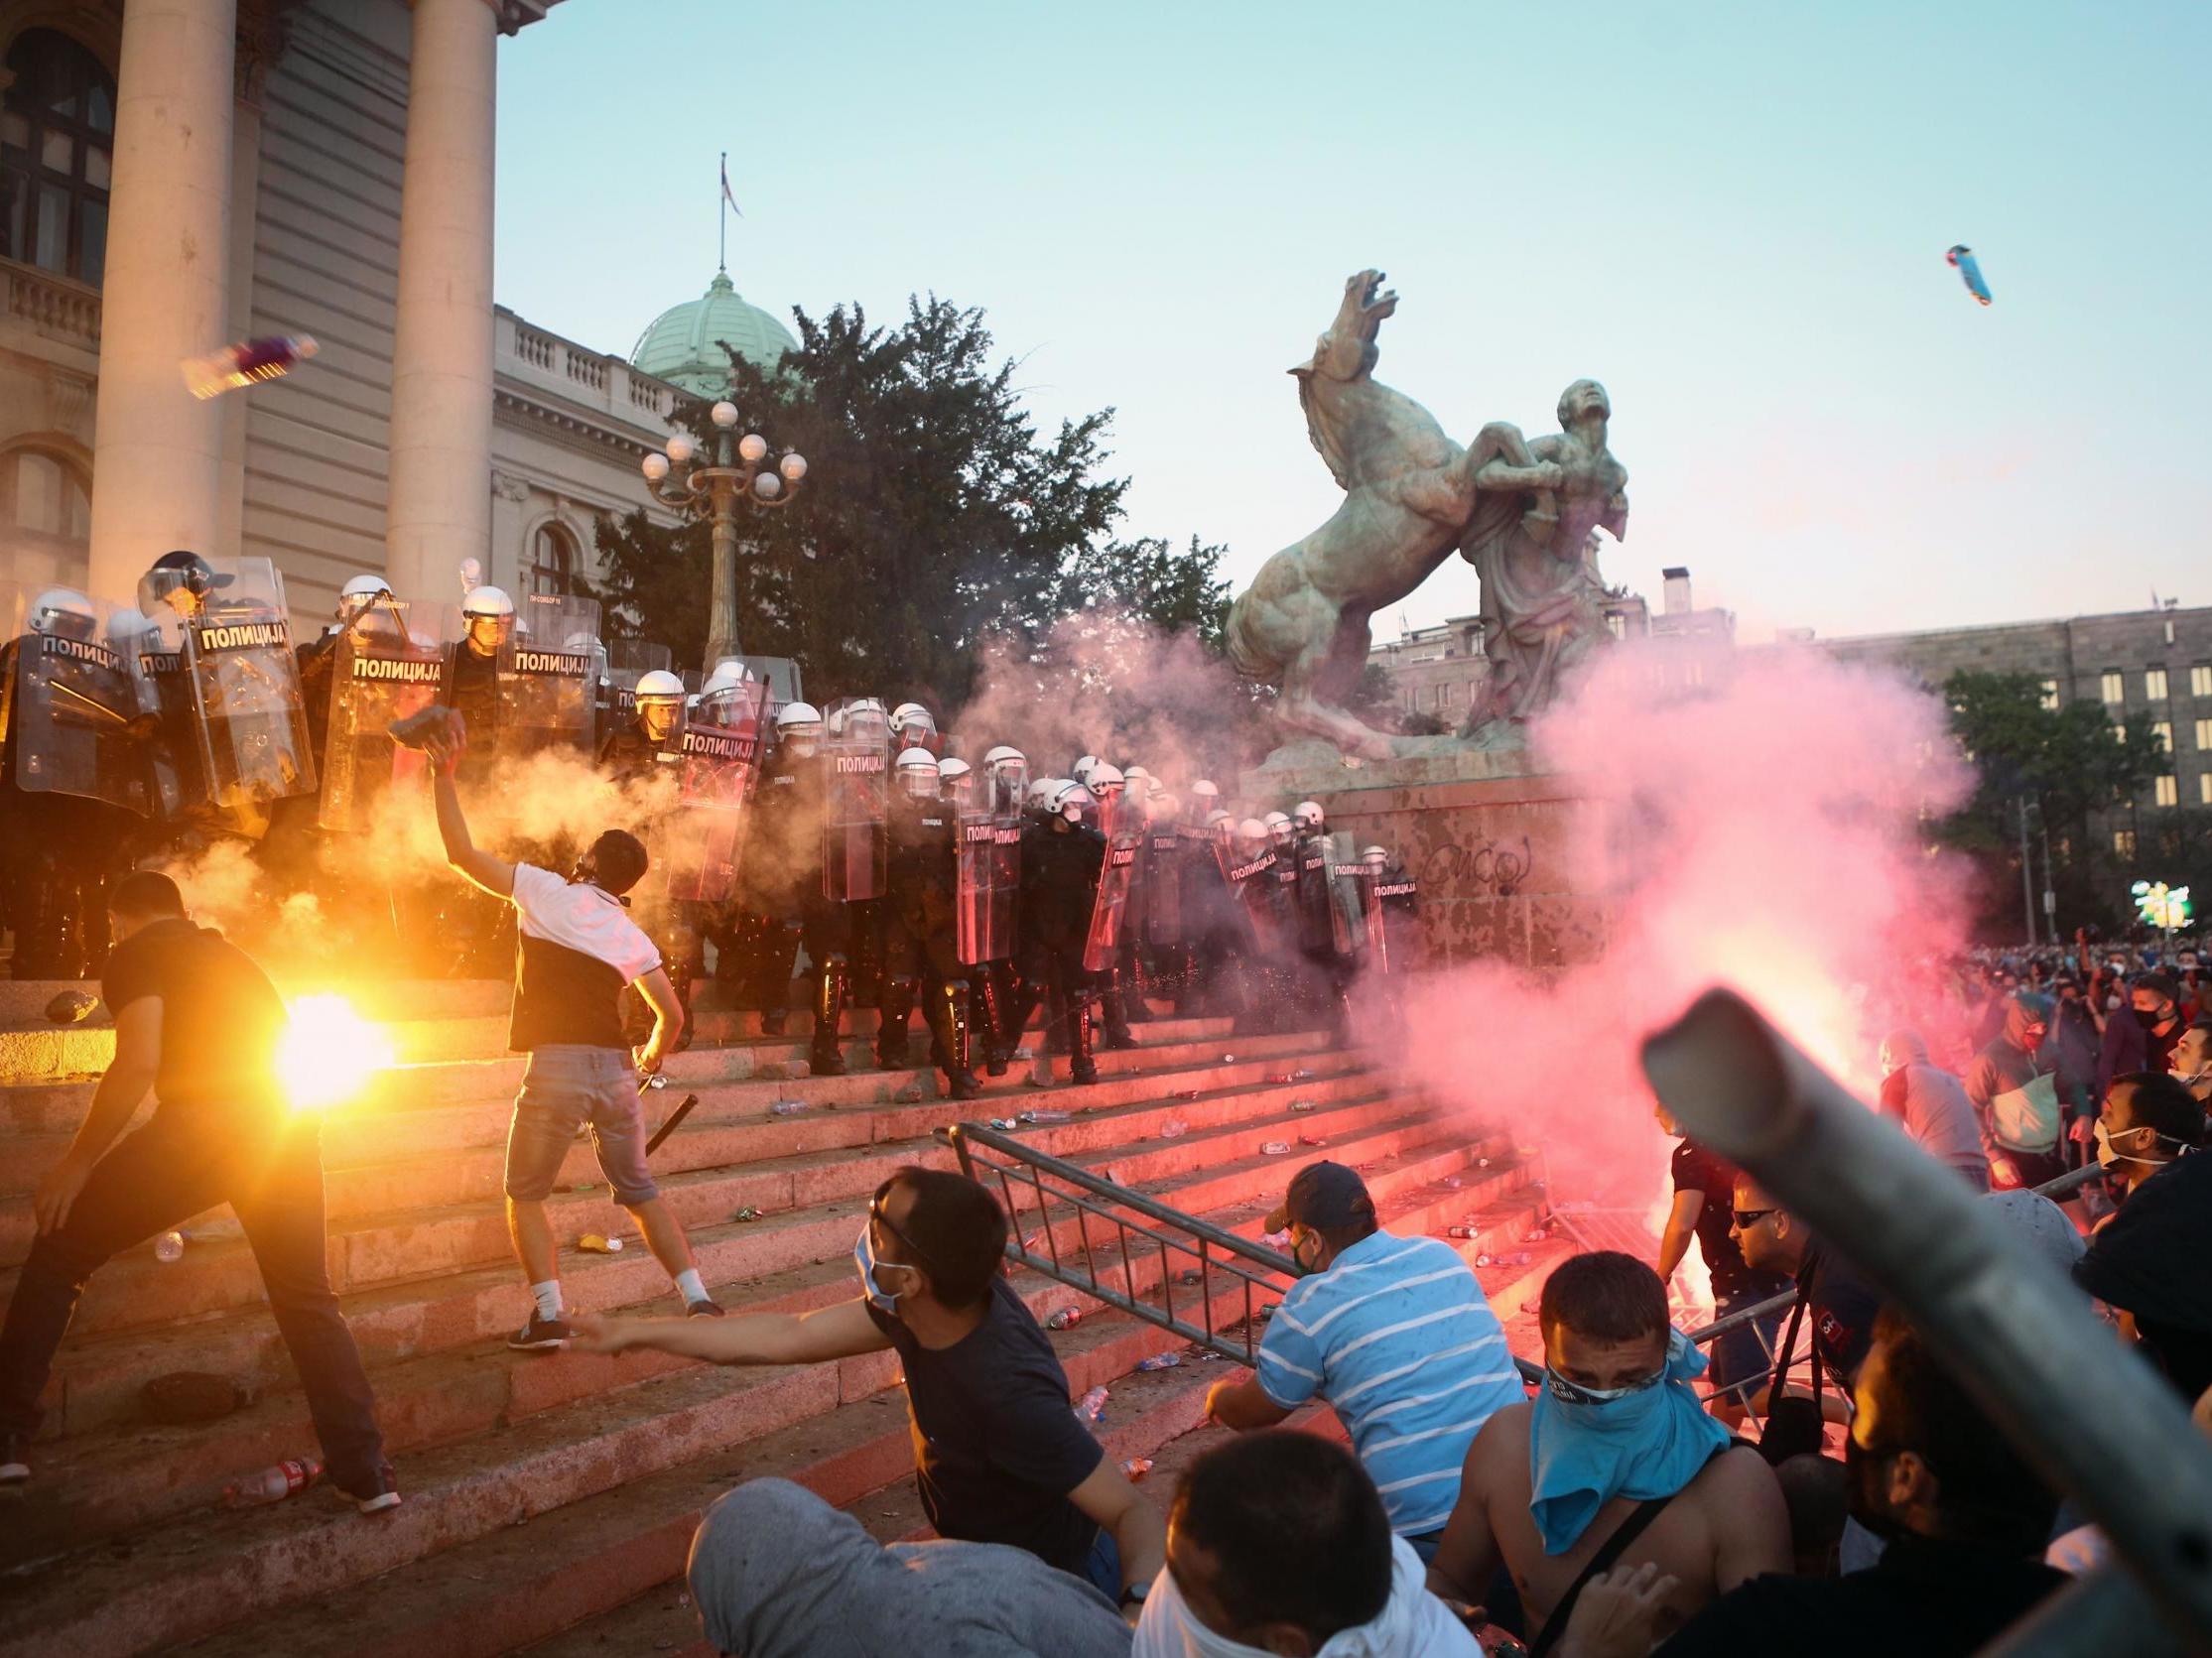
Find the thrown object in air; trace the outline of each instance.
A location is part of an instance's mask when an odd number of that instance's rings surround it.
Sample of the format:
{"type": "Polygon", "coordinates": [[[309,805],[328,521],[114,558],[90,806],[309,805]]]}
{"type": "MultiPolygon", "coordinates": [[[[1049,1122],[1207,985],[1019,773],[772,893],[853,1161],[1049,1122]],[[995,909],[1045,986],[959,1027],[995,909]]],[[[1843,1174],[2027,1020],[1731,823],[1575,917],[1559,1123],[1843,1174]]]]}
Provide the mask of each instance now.
{"type": "Polygon", "coordinates": [[[56,1024],[78,1024],[89,1017],[99,1004],[97,997],[81,990],[65,990],[54,996],[47,1004],[45,1014],[49,1021],[56,1024]]]}
{"type": "Polygon", "coordinates": [[[186,359],[181,366],[189,389],[195,397],[204,401],[230,391],[286,376],[300,363],[318,354],[320,347],[312,335],[262,336],[225,346],[203,356],[186,359]]]}
{"type": "Polygon", "coordinates": [[[455,709],[443,704],[434,703],[387,725],[387,732],[400,746],[423,751],[435,741],[444,740],[457,745],[465,733],[461,715],[455,709]]]}
{"type": "Polygon", "coordinates": [[[1987,307],[1993,303],[1993,296],[1970,247],[1964,244],[1951,246],[1946,255],[1947,262],[1958,271],[1965,286],[1980,305],[1987,307]]]}

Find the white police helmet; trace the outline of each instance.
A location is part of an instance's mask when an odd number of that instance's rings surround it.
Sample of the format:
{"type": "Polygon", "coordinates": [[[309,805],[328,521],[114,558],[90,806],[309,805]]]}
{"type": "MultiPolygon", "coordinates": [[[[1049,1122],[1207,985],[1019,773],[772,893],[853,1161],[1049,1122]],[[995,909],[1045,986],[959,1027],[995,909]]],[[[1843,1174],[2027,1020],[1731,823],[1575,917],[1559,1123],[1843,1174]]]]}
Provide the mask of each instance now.
{"type": "Polygon", "coordinates": [[[940,772],[937,760],[926,748],[909,747],[897,755],[894,765],[895,779],[905,793],[916,798],[933,799],[938,797],[940,772]]]}
{"type": "Polygon", "coordinates": [[[510,596],[501,588],[485,583],[473,587],[464,598],[461,609],[464,615],[470,617],[512,617],[515,613],[515,606],[510,596]]]}

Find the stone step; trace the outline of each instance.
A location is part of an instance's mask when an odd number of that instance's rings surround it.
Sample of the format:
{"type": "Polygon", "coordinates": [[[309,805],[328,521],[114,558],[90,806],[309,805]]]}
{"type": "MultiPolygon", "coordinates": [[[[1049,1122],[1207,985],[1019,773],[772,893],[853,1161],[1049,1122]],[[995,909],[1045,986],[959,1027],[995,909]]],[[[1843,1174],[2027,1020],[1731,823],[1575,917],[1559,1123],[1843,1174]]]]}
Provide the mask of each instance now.
{"type": "MultiPolygon", "coordinates": [[[[843,1476],[849,1496],[897,1478],[910,1455],[904,1412],[883,1379],[847,1395],[850,1359],[842,1364],[741,1371],[692,1365],[634,1387],[538,1414],[488,1435],[419,1454],[407,1465],[407,1504],[387,1516],[366,1519],[337,1508],[321,1492],[261,1510],[207,1512],[189,1523],[149,1527],[25,1571],[26,1585],[0,1606],[0,1658],[64,1651],[87,1656],[164,1649],[248,1618],[233,1634],[260,1652],[317,1649],[276,1635],[263,1613],[310,1596],[319,1597],[306,1622],[354,1650],[379,1648],[383,1638],[332,1616],[329,1596],[386,1571],[609,1494],[602,1523],[569,1529],[582,1551],[611,1558],[635,1535],[646,1486],[703,1464],[730,1467],[782,1432],[799,1425],[808,1467],[827,1483],[843,1476]]],[[[1157,1346],[1157,1332],[1132,1318],[1102,1318],[1055,1337],[1074,1392],[1123,1374],[1157,1346]]],[[[1157,1444],[1189,1426],[1203,1393],[1151,1426],[1127,1405],[1106,1424],[1109,1454],[1140,1434],[1157,1444]]],[[[459,1639],[515,1644],[525,1633],[470,1614],[471,1631],[445,1630],[455,1617],[442,1611],[405,1637],[412,1648],[459,1639]]],[[[602,1585],[591,1603],[603,1604],[669,1574],[665,1558],[648,1558],[627,1586],[602,1585]]],[[[549,1523],[531,1536],[531,1559],[548,1559],[562,1532],[549,1523]]],[[[1163,1392],[1191,1392],[1196,1379],[1165,1371],[1163,1392]]],[[[376,1585],[372,1604],[396,1605],[390,1585],[376,1585]]]]}
{"type": "MultiPolygon", "coordinates": [[[[341,1295],[505,1260],[509,1250],[502,1201],[489,1194],[475,1201],[393,1210],[331,1221],[327,1252],[333,1285],[341,1295]]],[[[188,1245],[183,1260],[163,1264],[148,1243],[125,1252],[106,1265],[88,1287],[75,1327],[84,1334],[160,1325],[251,1304],[263,1296],[258,1270],[242,1236],[215,1234],[188,1245]]],[[[792,1163],[754,1161],[667,1175],[660,1182],[671,1212],[688,1227],[715,1224],[746,1206],[790,1208],[847,1188],[849,1158],[810,1143],[809,1126],[789,1118],[774,1125],[788,1132],[792,1163]]],[[[571,1242],[591,1231],[610,1236],[633,1229],[586,1162],[579,1170],[594,1179],[594,1191],[556,1193],[548,1205],[556,1235],[571,1242]]],[[[1332,1101],[1356,1086],[1374,1088],[1381,1081],[1355,1071],[1302,1083],[1237,1090],[1253,1111],[1285,1107],[1293,1096],[1332,1101]]],[[[920,1136],[956,1117],[947,1101],[870,1112],[886,1143],[920,1136]]],[[[1078,1105],[1091,1089],[1068,1089],[1054,1092],[1054,1100],[1078,1105]]],[[[0,1273],[0,1302],[12,1297],[15,1273],[0,1273]]],[[[20,1227],[28,1227],[26,1200],[15,1199],[20,1227]]],[[[764,1134],[755,1157],[769,1155],[770,1136],[764,1134]]],[[[853,1190],[871,1192],[882,1172],[853,1190]]],[[[932,1151],[922,1161],[942,1160],[932,1151]]]]}
{"type": "MultiPolygon", "coordinates": [[[[239,1378],[260,1391],[294,1387],[291,1365],[265,1309],[253,1304],[203,1322],[103,1335],[74,1332],[60,1353],[47,1394],[50,1438],[126,1428],[140,1419],[139,1391],[150,1377],[177,1369],[202,1369],[239,1378]]],[[[520,1324],[529,1307],[513,1266],[504,1259],[467,1271],[394,1285],[347,1298],[347,1320],[372,1368],[425,1354],[490,1341],[520,1324]]],[[[705,1277],[716,1286],[745,1283],[826,1261],[843,1272],[865,1198],[890,1171],[911,1161],[951,1167],[951,1152],[929,1140],[885,1147],[879,1163],[861,1171],[846,1196],[786,1210],[755,1222],[731,1222],[723,1209],[713,1223],[688,1228],[705,1277]]],[[[571,1255],[563,1268],[569,1303],[587,1312],[668,1296],[665,1273],[641,1250],[611,1256],[571,1255]]],[[[1348,1125],[1375,1124],[1374,1145],[1403,1138],[1404,1100],[1386,1094],[1354,1098],[1333,1113],[1348,1125]]],[[[1124,1116],[1132,1133],[1144,1130],[1149,1113],[1133,1109],[1124,1116]]],[[[1040,1144],[1050,1150],[1053,1130],[1042,1130],[1040,1144]]],[[[1250,1108],[1234,1098],[1224,1108],[1250,1108]]],[[[1173,1182],[1161,1187],[1172,1202],[1173,1182]]]]}
{"type": "MultiPolygon", "coordinates": [[[[83,1041],[98,1033],[26,1033],[13,1050],[0,1046],[0,1131],[73,1134],[90,1104],[96,1076],[112,1056],[112,1031],[99,1038],[107,1045],[87,1064],[83,1041]]],[[[522,1079],[525,1057],[504,1052],[504,1022],[495,1022],[498,1034],[488,1045],[414,1063],[400,1063],[374,1077],[358,1098],[342,1107],[348,1116],[414,1110],[427,1106],[513,1096],[522,1079]]],[[[672,1083],[694,1087],[723,1082],[807,1079],[811,1038],[803,1028],[783,1037],[744,1036],[694,1047],[670,1057],[664,1068],[672,1083]]],[[[1140,1050],[1229,1038],[1232,1021],[1224,1019],[1161,1019],[1137,1027],[1140,1050]]],[[[872,1012],[864,1022],[849,1018],[839,1049],[849,1071],[872,1070],[872,1012]]],[[[1023,1043],[1041,1057],[1043,1030],[1033,1022],[1023,1043]]],[[[926,1058],[926,1037],[917,1018],[917,1059],[926,1058]]],[[[1066,1061],[1061,1060],[1056,1073],[1066,1076],[1066,1061]]]]}

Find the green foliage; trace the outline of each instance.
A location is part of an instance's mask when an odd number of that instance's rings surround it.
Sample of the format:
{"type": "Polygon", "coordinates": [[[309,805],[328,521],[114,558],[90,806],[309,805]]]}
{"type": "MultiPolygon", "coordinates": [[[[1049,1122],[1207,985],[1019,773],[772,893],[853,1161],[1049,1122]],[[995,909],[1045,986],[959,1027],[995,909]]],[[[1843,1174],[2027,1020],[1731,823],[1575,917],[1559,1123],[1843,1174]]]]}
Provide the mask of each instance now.
{"type": "Polygon", "coordinates": [[[2053,709],[2042,706],[2041,680],[2031,675],[1960,671],[1944,684],[1953,733],[1975,766],[1976,786],[1970,799],[1941,826],[1941,837],[1982,864],[1995,927],[2013,937],[2019,926],[2021,801],[2025,800],[2036,887],[2042,882],[2042,836],[2051,837],[2050,876],[2059,899],[2060,928],[2118,922],[2127,884],[2109,846],[2091,836],[2091,815],[2126,806],[2167,767],[2147,713],[2135,713],[2119,726],[2099,701],[2074,701],[2053,709]]]}
{"type": "MultiPolygon", "coordinates": [[[[859,306],[840,306],[821,319],[795,312],[800,348],[770,373],[733,356],[731,398],[741,413],[739,427],[808,456],[809,476],[784,507],[743,509],[738,566],[739,635],[746,652],[798,657],[812,701],[865,693],[950,708],[969,698],[985,642],[1034,649],[1059,617],[1091,600],[1119,605],[1159,627],[1190,629],[1217,651],[1228,599],[1219,547],[1113,540],[1127,480],[1104,475],[1110,410],[1039,434],[1017,400],[1011,361],[998,361],[981,313],[934,298],[912,301],[899,326],[871,326],[859,306]]],[[[600,590],[619,630],[670,643],[680,664],[698,663],[706,645],[711,570],[710,532],[701,524],[663,531],[638,512],[599,524],[598,544],[608,572],[600,590]]],[[[677,416],[710,454],[717,438],[705,403],[687,403],[677,416]]]]}

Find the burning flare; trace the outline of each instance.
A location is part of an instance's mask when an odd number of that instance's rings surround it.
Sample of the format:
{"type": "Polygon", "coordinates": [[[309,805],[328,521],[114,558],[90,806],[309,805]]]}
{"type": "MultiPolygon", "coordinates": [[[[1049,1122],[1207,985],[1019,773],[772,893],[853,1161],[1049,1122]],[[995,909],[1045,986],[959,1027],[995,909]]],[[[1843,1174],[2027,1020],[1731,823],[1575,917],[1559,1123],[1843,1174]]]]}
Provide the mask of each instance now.
{"type": "Polygon", "coordinates": [[[277,1074],[295,1110],[322,1110],[351,1101],[363,1092],[373,1075],[395,1064],[394,1049],[387,1031],[361,1017],[344,997],[332,993],[303,996],[292,1004],[290,1026],[277,1052],[277,1074]]]}

